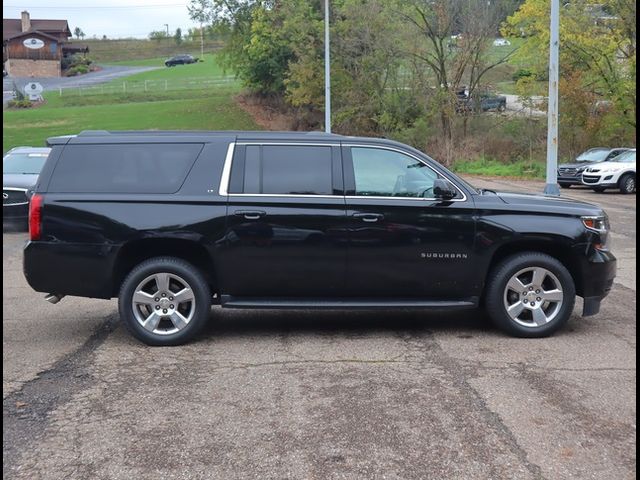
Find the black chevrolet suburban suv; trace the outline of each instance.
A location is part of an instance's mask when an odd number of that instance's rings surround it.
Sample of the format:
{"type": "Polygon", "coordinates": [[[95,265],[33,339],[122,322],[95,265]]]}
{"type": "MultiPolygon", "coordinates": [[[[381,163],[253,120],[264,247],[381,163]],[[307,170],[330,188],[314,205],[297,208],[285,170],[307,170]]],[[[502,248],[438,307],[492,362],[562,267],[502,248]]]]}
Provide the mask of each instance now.
{"type": "Polygon", "coordinates": [[[65,295],[101,298],[119,297],[120,318],[135,337],[150,345],[176,345],[192,339],[208,320],[212,302],[227,308],[389,308],[460,309],[484,306],[495,323],[508,333],[523,337],[542,337],[557,331],[572,314],[576,294],[584,298],[583,315],[594,315],[611,288],[617,263],[608,246],[608,217],[599,207],[566,199],[476,189],[416,149],[388,140],[315,133],[237,132],[90,132],[48,139],[52,148],[30,203],[30,239],[24,250],[24,273],[30,285],[54,303],[65,295]]]}

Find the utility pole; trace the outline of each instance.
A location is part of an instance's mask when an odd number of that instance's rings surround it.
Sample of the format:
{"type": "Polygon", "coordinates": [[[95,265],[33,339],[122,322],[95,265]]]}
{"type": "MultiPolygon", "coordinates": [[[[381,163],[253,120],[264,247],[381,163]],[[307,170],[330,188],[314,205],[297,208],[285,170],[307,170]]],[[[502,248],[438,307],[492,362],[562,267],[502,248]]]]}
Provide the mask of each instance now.
{"type": "Polygon", "coordinates": [[[330,47],[329,24],[329,0],[325,0],[325,17],[324,21],[325,31],[325,71],[325,133],[331,133],[331,98],[330,75],[330,47]]]}
{"type": "Polygon", "coordinates": [[[559,17],[560,13],[559,0],[551,0],[550,32],[549,75],[548,115],[547,150],[546,183],[544,190],[544,194],[559,196],[560,192],[557,180],[558,148],[558,99],[559,77],[559,17]]]}
{"type": "Polygon", "coordinates": [[[165,28],[166,26],[166,31],[167,37],[171,36],[169,34],[169,26],[168,24],[164,24],[165,28]]]}

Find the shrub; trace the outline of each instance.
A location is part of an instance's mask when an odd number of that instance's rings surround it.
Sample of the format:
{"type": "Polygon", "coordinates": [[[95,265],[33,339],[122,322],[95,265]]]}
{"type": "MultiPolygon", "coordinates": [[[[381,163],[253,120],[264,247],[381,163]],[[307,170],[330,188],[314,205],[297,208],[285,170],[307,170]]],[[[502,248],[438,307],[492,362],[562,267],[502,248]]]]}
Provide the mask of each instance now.
{"type": "Polygon", "coordinates": [[[81,55],[75,54],[69,56],[63,57],[61,61],[61,66],[63,70],[71,69],[71,68],[82,65],[88,67],[94,62],[89,58],[81,55]]]}
{"type": "Polygon", "coordinates": [[[84,65],[76,65],[76,66],[69,68],[66,73],[67,76],[75,76],[88,73],[90,71],[88,66],[84,65]]]}
{"type": "Polygon", "coordinates": [[[20,99],[16,99],[10,100],[7,104],[8,108],[13,108],[18,109],[29,108],[33,106],[32,102],[28,99],[24,98],[20,99]]]}

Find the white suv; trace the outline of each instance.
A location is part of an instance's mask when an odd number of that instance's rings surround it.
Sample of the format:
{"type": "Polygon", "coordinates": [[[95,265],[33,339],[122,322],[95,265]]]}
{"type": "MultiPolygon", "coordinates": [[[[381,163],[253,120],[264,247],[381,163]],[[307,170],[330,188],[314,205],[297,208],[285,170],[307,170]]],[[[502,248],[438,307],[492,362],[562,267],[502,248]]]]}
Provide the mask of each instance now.
{"type": "Polygon", "coordinates": [[[591,188],[597,192],[601,192],[609,188],[618,188],[622,194],[630,194],[636,192],[636,150],[633,149],[618,156],[615,160],[593,164],[583,171],[582,176],[582,184],[591,188]]]}

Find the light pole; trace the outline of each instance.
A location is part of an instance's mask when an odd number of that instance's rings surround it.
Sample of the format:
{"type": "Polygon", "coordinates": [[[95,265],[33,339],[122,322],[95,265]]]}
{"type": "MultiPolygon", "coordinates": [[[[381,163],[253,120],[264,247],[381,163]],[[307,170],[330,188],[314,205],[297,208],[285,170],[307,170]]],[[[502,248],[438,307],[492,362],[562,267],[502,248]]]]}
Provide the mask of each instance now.
{"type": "Polygon", "coordinates": [[[329,24],[329,0],[325,0],[325,17],[324,21],[325,33],[325,42],[325,87],[325,133],[331,133],[331,97],[330,74],[330,47],[329,24]]]}
{"type": "Polygon", "coordinates": [[[548,115],[547,150],[546,183],[544,190],[544,194],[559,196],[560,192],[557,180],[558,146],[558,106],[559,60],[559,0],[551,0],[550,31],[549,76],[548,115]]]}
{"type": "Polygon", "coordinates": [[[168,24],[164,24],[165,28],[166,26],[166,32],[168,38],[169,35],[169,26],[168,24]]]}

